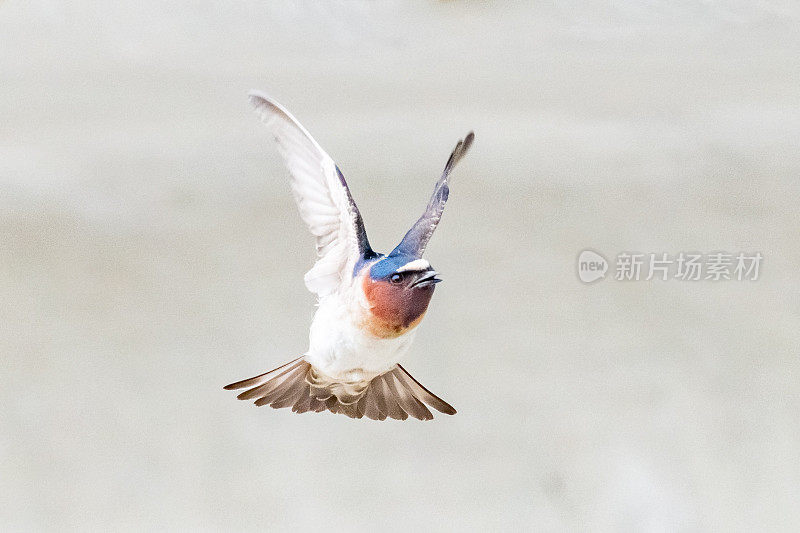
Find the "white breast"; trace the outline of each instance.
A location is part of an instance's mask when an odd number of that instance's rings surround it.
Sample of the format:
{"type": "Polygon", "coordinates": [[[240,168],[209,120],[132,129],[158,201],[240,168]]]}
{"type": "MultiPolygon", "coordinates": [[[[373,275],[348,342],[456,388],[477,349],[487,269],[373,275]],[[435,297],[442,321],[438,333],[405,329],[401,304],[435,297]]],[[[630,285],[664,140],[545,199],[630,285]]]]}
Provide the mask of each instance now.
{"type": "Polygon", "coordinates": [[[310,329],[309,348],[305,358],[308,362],[321,371],[331,377],[352,379],[357,372],[364,372],[364,379],[380,374],[390,369],[401,360],[409,348],[415,335],[416,329],[398,337],[388,339],[375,337],[359,326],[368,312],[358,277],[351,290],[341,293],[335,293],[321,299],[310,329]]]}

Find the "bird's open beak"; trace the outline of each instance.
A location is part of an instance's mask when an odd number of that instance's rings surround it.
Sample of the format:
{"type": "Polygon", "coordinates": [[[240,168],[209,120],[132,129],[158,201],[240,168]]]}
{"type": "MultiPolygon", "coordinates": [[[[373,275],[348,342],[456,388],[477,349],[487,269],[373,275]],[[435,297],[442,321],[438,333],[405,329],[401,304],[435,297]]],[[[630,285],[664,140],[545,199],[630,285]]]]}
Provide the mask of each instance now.
{"type": "Polygon", "coordinates": [[[412,288],[419,287],[423,287],[436,284],[442,281],[442,280],[436,277],[439,273],[433,270],[427,270],[429,271],[422,272],[419,276],[410,286],[412,288]]]}

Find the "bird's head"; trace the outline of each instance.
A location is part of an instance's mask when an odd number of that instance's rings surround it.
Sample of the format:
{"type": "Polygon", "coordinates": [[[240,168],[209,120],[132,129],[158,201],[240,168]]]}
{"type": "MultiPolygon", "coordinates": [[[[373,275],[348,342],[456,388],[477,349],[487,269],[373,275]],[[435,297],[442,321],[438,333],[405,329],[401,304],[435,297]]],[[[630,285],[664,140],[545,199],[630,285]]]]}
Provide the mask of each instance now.
{"type": "Polygon", "coordinates": [[[391,254],[380,259],[368,267],[366,274],[363,278],[362,287],[372,315],[368,325],[375,336],[383,337],[396,337],[417,326],[426,311],[434,291],[435,284],[443,280],[436,277],[437,273],[427,260],[413,256],[391,254]]]}

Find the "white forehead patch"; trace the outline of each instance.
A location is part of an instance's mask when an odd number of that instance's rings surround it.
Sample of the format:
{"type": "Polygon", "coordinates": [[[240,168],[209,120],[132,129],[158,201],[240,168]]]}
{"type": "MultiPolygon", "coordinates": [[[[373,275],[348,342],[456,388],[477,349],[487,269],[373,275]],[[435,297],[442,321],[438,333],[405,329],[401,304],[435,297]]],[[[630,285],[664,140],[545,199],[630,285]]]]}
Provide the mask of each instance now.
{"type": "Polygon", "coordinates": [[[416,259],[402,266],[396,270],[396,272],[417,271],[421,271],[426,270],[430,268],[430,264],[427,260],[423,259],[416,259]]]}

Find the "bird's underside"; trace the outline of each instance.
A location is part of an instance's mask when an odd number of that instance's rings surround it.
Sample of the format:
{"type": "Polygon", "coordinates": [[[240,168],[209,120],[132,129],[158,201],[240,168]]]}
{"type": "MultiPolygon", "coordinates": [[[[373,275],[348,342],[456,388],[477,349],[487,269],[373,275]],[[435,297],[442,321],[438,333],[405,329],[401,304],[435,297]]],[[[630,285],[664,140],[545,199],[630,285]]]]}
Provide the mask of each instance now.
{"type": "Polygon", "coordinates": [[[457,413],[454,408],[419,384],[401,365],[397,364],[390,370],[367,381],[353,382],[332,382],[319,374],[311,365],[301,357],[267,373],[225,386],[226,390],[248,388],[237,397],[241,400],[254,400],[257,406],[269,405],[274,408],[291,408],[296,413],[329,411],[346,415],[352,418],[365,417],[376,420],[395,419],[404,420],[410,417],[426,421],[434,418],[425,404],[443,413],[451,415],[457,413]]]}

